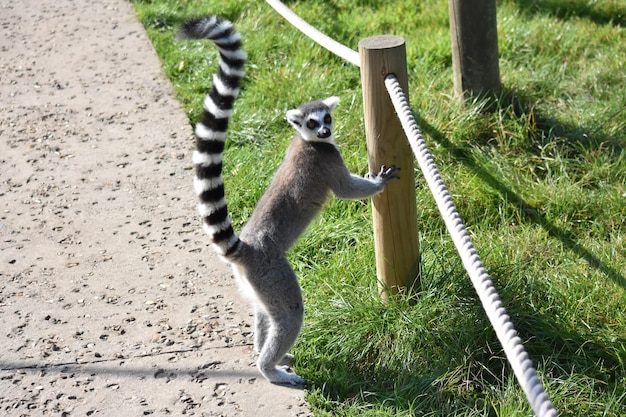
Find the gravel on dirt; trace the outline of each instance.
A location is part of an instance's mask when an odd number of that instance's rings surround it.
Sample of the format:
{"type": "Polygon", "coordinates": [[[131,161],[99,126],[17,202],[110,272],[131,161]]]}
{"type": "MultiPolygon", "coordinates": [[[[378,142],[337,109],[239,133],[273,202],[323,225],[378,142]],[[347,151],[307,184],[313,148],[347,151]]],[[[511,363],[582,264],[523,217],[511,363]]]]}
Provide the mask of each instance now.
{"type": "Polygon", "coordinates": [[[264,380],[256,369],[249,308],[240,300],[228,267],[220,262],[208,246],[196,216],[191,167],[192,129],[160,67],[158,59],[130,4],[124,0],[89,1],[85,0],[0,0],[0,317],[2,336],[0,355],[0,414],[8,416],[154,416],[177,415],[216,416],[309,416],[302,389],[273,385],[264,380]]]}

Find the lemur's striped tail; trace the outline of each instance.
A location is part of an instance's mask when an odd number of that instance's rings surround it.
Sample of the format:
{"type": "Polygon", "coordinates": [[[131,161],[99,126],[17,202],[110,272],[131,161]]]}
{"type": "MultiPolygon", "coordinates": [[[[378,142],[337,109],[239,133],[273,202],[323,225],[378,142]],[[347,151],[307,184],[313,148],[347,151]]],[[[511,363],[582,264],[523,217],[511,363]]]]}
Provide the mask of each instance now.
{"type": "Polygon", "coordinates": [[[204,110],[202,118],[195,128],[197,147],[192,157],[195,168],[194,188],[199,198],[198,211],[203,220],[203,228],[209,237],[214,247],[220,255],[227,257],[236,251],[240,244],[239,238],[234,232],[228,213],[225,197],[222,173],[222,159],[228,123],[232,113],[233,104],[239,93],[241,81],[244,75],[244,64],[247,56],[241,45],[241,36],[233,27],[231,22],[217,16],[208,17],[191,20],[182,27],[181,33],[184,37],[192,39],[208,39],[213,41],[219,49],[220,56],[218,72],[213,76],[213,84],[204,101],[204,110]]]}

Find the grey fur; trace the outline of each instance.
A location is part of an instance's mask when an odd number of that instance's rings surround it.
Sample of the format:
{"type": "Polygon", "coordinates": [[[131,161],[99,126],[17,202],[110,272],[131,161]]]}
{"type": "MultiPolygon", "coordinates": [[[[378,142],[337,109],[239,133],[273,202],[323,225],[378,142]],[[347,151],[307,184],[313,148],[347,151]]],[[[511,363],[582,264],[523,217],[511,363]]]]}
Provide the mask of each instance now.
{"type": "Polygon", "coordinates": [[[382,191],[387,182],[397,178],[398,167],[382,168],[378,174],[364,178],[350,173],[335,145],[333,135],[315,141],[303,139],[325,127],[332,130],[332,124],[323,124],[313,131],[305,126],[310,115],[330,114],[332,109],[327,106],[319,107],[319,102],[313,102],[289,112],[290,122],[294,123],[293,116],[298,115],[298,134],[293,140],[282,163],[266,191],[259,201],[248,222],[240,233],[241,249],[229,260],[235,264],[236,275],[244,288],[250,288],[248,295],[254,305],[256,321],[255,328],[255,347],[260,354],[258,367],[270,381],[297,384],[304,382],[301,378],[276,368],[276,364],[286,355],[296,339],[302,324],[303,306],[300,288],[295,274],[286,259],[286,253],[320,211],[331,192],[341,199],[363,199],[382,191]]]}

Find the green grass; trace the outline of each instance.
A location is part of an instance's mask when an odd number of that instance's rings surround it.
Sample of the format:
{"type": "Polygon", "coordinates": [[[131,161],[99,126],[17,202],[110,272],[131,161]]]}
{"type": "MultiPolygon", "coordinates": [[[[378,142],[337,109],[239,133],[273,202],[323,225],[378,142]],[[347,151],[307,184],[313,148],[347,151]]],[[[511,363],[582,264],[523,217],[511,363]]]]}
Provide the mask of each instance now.
{"type": "MultiPolygon", "coordinates": [[[[310,1],[288,1],[288,5],[320,30],[354,49],[361,38],[390,32],[407,39],[411,103],[439,169],[554,404],[563,416],[626,416],[626,109],[626,6],[622,0],[503,0],[498,3],[500,67],[504,93],[497,109],[488,113],[480,101],[463,105],[454,100],[446,1],[310,1]]],[[[415,297],[382,306],[377,296],[369,203],[332,200],[289,256],[300,277],[306,299],[306,325],[294,349],[297,371],[312,382],[306,397],[316,416],[527,416],[532,415],[451,242],[420,173],[416,171],[418,208],[423,276],[415,297]]],[[[133,2],[192,122],[197,120],[217,55],[210,43],[175,41],[175,26],[189,16],[218,12],[237,22],[250,57],[244,89],[236,107],[225,158],[225,176],[229,203],[236,226],[244,223],[282,158],[292,134],[283,117],[286,110],[313,99],[336,95],[343,98],[336,111],[338,141],[350,169],[361,174],[367,171],[359,71],[300,35],[263,2],[139,0],[133,2]]]]}

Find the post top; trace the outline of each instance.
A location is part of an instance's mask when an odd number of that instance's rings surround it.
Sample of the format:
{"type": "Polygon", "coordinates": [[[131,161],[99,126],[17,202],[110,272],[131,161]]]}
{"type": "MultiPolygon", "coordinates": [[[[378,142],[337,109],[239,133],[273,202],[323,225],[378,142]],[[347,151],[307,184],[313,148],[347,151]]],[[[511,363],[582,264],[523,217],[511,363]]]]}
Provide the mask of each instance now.
{"type": "Polygon", "coordinates": [[[398,36],[392,35],[381,35],[363,39],[358,43],[359,48],[368,49],[368,50],[385,49],[393,48],[401,46],[405,44],[404,38],[398,36]]]}

